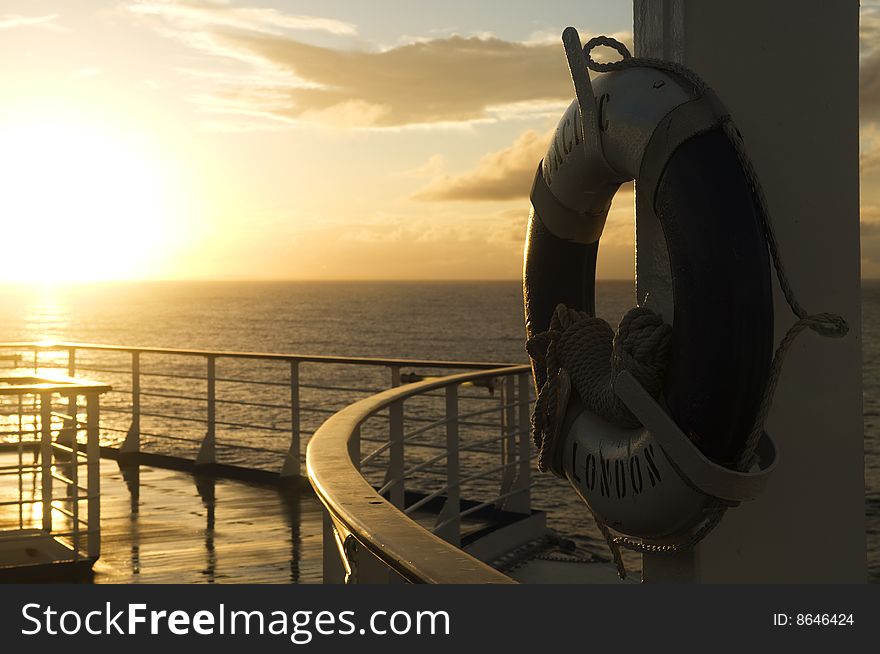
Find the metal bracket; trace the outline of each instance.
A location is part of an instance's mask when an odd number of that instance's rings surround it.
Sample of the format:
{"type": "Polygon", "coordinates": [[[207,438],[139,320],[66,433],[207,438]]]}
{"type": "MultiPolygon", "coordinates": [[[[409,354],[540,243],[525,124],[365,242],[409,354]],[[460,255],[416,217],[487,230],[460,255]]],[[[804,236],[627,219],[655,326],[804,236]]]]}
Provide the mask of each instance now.
{"type": "Polygon", "coordinates": [[[564,31],[562,37],[564,47],[579,109],[584,147],[588,149],[588,139],[594,141],[594,145],[598,146],[598,132],[591,127],[598,127],[598,119],[593,90],[582,45],[577,30],[573,27],[567,27],[564,31]]]}
{"type": "Polygon", "coordinates": [[[588,159],[590,159],[590,149],[594,150],[609,170],[613,171],[604,155],[600,134],[600,120],[586,59],[578,32],[574,27],[569,26],[563,32],[562,39],[579,109],[583,145],[588,159]]]}
{"type": "Polygon", "coordinates": [[[706,457],[681,430],[675,422],[660,405],[628,371],[619,373],[614,383],[615,392],[660,445],[683,477],[704,494],[727,501],[736,502],[754,499],[760,495],[777,464],[777,450],[770,436],[764,432],[756,450],[758,465],[749,471],[736,471],[717,464],[706,457]]]}

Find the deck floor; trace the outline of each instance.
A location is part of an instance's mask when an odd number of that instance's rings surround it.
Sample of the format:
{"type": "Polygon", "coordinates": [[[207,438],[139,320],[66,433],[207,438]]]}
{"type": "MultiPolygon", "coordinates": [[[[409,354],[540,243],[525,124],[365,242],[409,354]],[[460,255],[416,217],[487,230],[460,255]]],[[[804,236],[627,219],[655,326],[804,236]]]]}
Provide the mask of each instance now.
{"type": "MultiPolygon", "coordinates": [[[[101,555],[94,566],[91,580],[95,583],[322,583],[322,513],[319,501],[308,491],[196,475],[152,466],[121,466],[112,459],[101,459],[101,555]]],[[[509,574],[520,583],[618,583],[611,564],[597,564],[541,559],[526,561],[509,574]]],[[[19,529],[18,506],[0,506],[0,545],[5,530],[19,529]]],[[[0,476],[0,502],[18,498],[18,476],[0,476]]],[[[25,530],[40,527],[39,505],[28,504],[22,519],[25,530]]],[[[25,497],[38,492],[40,475],[23,475],[25,497]]],[[[462,528],[466,533],[489,525],[471,515],[462,528]]],[[[436,515],[420,513],[414,517],[428,529],[436,520],[436,515]]],[[[18,456],[0,452],[0,466],[14,463],[18,456]]]]}
{"type": "MultiPolygon", "coordinates": [[[[322,583],[322,516],[319,502],[308,492],[229,480],[194,476],[186,473],[145,466],[121,468],[117,462],[105,459],[101,463],[101,555],[94,567],[94,583],[322,583]]],[[[17,496],[17,476],[0,477],[0,497],[17,496]]],[[[17,508],[14,517],[8,512],[0,512],[0,530],[18,528],[17,508]]]]}

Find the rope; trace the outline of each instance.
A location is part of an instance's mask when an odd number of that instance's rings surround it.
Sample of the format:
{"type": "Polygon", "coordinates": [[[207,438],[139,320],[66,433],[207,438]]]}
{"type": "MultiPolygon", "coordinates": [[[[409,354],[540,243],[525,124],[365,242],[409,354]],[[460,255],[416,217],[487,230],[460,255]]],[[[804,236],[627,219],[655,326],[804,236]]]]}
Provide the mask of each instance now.
{"type": "Polygon", "coordinates": [[[547,379],[539,390],[533,417],[533,436],[539,451],[538,466],[541,471],[550,470],[561,476],[565,475],[551,454],[561,445],[556,428],[559,393],[559,375],[564,371],[587,408],[597,415],[622,427],[637,428],[640,423],[613,390],[613,381],[621,371],[629,371],[653,397],[660,398],[672,331],[659,315],[646,308],[632,308],[622,319],[616,333],[605,320],[566,307],[560,303],[556,308],[548,331],[534,337],[527,344],[528,352],[547,373],[547,379]]]}
{"type": "MultiPolygon", "coordinates": [[[[553,469],[553,450],[560,446],[561,434],[556,433],[555,422],[558,380],[562,370],[567,371],[586,406],[599,415],[623,427],[638,426],[638,422],[614,395],[611,385],[621,370],[629,370],[653,397],[659,397],[666,364],[671,328],[656,314],[644,308],[631,309],[622,320],[616,336],[605,321],[560,306],[556,309],[549,331],[535,336],[527,344],[527,350],[536,362],[536,369],[546,370],[546,379],[540,384],[532,422],[534,440],[539,450],[539,470],[553,469]]],[[[848,334],[848,325],[841,316],[829,313],[809,314],[796,298],[784,266],[767,201],[751,160],[745,150],[741,134],[728,116],[722,123],[722,127],[735,149],[762,215],[763,228],[776,275],[786,301],[797,320],[787,331],[774,353],[767,383],[753,426],[735,462],[736,470],[745,471],[751,467],[775,393],[785,358],[800,332],[810,330],[824,337],[840,338],[848,334]]],[[[625,45],[609,36],[591,38],[583,48],[588,68],[596,72],[608,72],[635,67],[649,67],[672,73],[688,82],[699,95],[709,87],[695,72],[680,64],[658,59],[632,57],[625,45]],[[620,54],[621,60],[601,64],[591,57],[592,49],[601,46],[610,47],[620,54]]],[[[653,544],[622,536],[615,537],[602,519],[593,512],[594,517],[612,553],[620,577],[625,579],[626,571],[619,551],[621,547],[644,553],[672,553],[688,550],[705,538],[719,523],[728,507],[718,499],[712,499],[700,524],[684,541],[670,544],[653,544]]]]}

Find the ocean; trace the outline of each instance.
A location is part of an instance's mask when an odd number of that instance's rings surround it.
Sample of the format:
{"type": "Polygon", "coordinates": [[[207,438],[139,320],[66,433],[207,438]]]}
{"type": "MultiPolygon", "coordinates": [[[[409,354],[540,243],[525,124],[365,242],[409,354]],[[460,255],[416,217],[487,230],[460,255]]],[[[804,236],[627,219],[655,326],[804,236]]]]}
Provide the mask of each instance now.
{"type": "MultiPolygon", "coordinates": [[[[389,357],[526,363],[520,283],[506,282],[178,282],[89,284],[60,287],[0,286],[0,342],[46,341],[57,340],[156,347],[375,357],[389,357]]],[[[865,281],[862,292],[866,502],[869,578],[880,583],[880,282],[865,281]]],[[[583,556],[608,556],[587,509],[563,481],[543,475],[532,504],[549,512],[549,525],[574,542],[583,556]]],[[[606,281],[597,284],[597,313],[614,324],[635,301],[632,282],[606,281]]],[[[628,568],[638,569],[638,557],[627,555],[628,568]]]]}

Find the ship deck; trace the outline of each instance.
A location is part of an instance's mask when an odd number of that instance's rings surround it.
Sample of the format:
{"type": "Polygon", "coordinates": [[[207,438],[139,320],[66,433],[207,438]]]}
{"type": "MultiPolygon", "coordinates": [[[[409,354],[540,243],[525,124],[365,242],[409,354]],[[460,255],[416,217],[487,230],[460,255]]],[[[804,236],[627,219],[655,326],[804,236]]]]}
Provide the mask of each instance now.
{"type": "MultiPolygon", "coordinates": [[[[113,460],[101,459],[101,555],[86,580],[101,583],[322,583],[322,522],[321,505],[309,491],[197,475],[150,466],[122,465],[113,460]]],[[[0,512],[0,531],[19,528],[18,507],[1,507],[8,510],[0,512]]],[[[0,478],[0,495],[17,494],[18,477],[8,475],[0,478]]],[[[34,515],[24,527],[36,527],[34,515]]],[[[0,458],[12,460],[13,455],[3,454],[0,458]]],[[[35,483],[25,475],[25,484],[35,483]]]]}
{"type": "MultiPolygon", "coordinates": [[[[76,571],[76,580],[88,583],[321,583],[323,574],[322,545],[322,505],[307,488],[237,480],[148,465],[122,464],[111,458],[101,458],[101,553],[90,572],[76,571]]],[[[520,583],[616,583],[611,566],[528,556],[508,573],[520,583]]],[[[70,581],[71,569],[50,564],[31,569],[21,580],[16,577],[2,581],[70,581]]],[[[0,546],[20,527],[18,506],[0,506],[0,546]]],[[[17,497],[19,479],[16,475],[0,476],[0,498],[17,497]]],[[[41,514],[38,507],[22,516],[21,526],[32,534],[38,534],[41,514]]],[[[463,524],[463,534],[481,531],[490,524],[473,515],[463,524]]],[[[39,488],[39,475],[23,474],[24,495],[39,488]]],[[[435,514],[419,512],[413,518],[428,527],[436,518],[435,514]]],[[[16,453],[0,451],[0,466],[16,463],[16,453]]]]}

